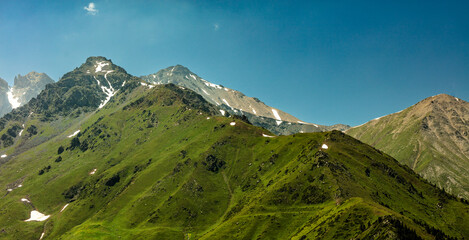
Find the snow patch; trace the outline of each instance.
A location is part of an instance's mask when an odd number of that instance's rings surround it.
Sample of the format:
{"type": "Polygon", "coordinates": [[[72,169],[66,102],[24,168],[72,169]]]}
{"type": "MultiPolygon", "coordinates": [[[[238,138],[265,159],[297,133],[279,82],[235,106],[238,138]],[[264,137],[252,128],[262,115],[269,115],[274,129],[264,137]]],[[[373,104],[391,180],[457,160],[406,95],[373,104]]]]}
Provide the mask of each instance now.
{"type": "Polygon", "coordinates": [[[211,83],[203,79],[201,80],[203,80],[205,85],[213,88],[221,89],[223,88],[219,85],[211,83]]]}
{"type": "Polygon", "coordinates": [[[94,175],[96,173],[97,169],[96,168],[92,170],[89,174],[90,175],[94,175]]]}
{"type": "Polygon", "coordinates": [[[9,192],[13,191],[13,189],[7,189],[8,193],[9,192]]]}
{"type": "Polygon", "coordinates": [[[265,135],[267,134],[262,134],[263,137],[273,138],[275,136],[265,135]]]}
{"type": "Polygon", "coordinates": [[[24,185],[21,184],[17,186],[19,187],[17,188],[20,188],[24,185]]]}
{"type": "Polygon", "coordinates": [[[175,65],[171,70],[169,76],[172,76],[173,74],[173,72],[175,68],[175,65]]]}
{"type": "Polygon", "coordinates": [[[316,127],[319,128],[319,126],[315,124],[312,124],[316,127]]]}
{"type": "Polygon", "coordinates": [[[96,81],[97,81],[99,87],[100,85],[101,87],[101,85],[100,81],[95,77],[97,76],[93,76],[96,81]]]}
{"type": "Polygon", "coordinates": [[[192,74],[188,74],[195,80],[197,80],[196,76],[192,74]]]}
{"type": "Polygon", "coordinates": [[[141,85],[144,86],[145,86],[151,89],[151,88],[155,87],[153,85],[141,82],[141,85]]]}
{"type": "Polygon", "coordinates": [[[7,156],[8,155],[4,154],[0,156],[0,158],[6,158],[7,156]]]}
{"type": "Polygon", "coordinates": [[[208,120],[211,118],[209,117],[205,118],[208,120]]]}
{"type": "Polygon", "coordinates": [[[23,132],[24,129],[23,129],[19,132],[19,136],[21,136],[23,132]]]}
{"type": "Polygon", "coordinates": [[[220,109],[221,114],[224,116],[225,116],[225,111],[220,109]]]}
{"type": "Polygon", "coordinates": [[[18,100],[18,99],[13,96],[13,88],[10,88],[8,92],[7,93],[8,100],[12,107],[12,109],[16,109],[16,108],[20,107],[21,104],[18,100]]]}
{"type": "Polygon", "coordinates": [[[28,199],[24,198],[22,198],[21,201],[24,202],[30,203],[30,201],[28,199]]]}
{"type": "Polygon", "coordinates": [[[126,81],[124,81],[121,86],[122,87],[124,87],[126,83],[126,81]]]}
{"type": "Polygon", "coordinates": [[[279,114],[276,109],[272,109],[272,111],[274,115],[277,120],[281,120],[280,116],[279,115],[279,114]]]}
{"type": "Polygon", "coordinates": [[[76,131],[72,134],[67,137],[70,138],[71,138],[77,135],[80,131],[81,130],[78,130],[76,131]]]}
{"type": "Polygon", "coordinates": [[[236,124],[236,122],[231,122],[230,124],[231,126],[235,126],[236,124]]]}
{"type": "Polygon", "coordinates": [[[39,240],[42,240],[45,234],[45,232],[43,232],[40,237],[39,240]]]}
{"type": "Polygon", "coordinates": [[[104,61],[100,62],[96,62],[97,65],[96,66],[95,72],[98,73],[96,72],[101,72],[103,67],[109,65],[109,62],[105,62],[104,61]]]}
{"type": "Polygon", "coordinates": [[[105,100],[99,105],[98,109],[100,109],[106,105],[108,103],[112,96],[116,95],[115,94],[118,90],[116,91],[108,80],[107,78],[107,74],[112,72],[114,71],[107,71],[104,77],[107,82],[109,86],[110,87],[100,86],[102,90],[107,96],[105,100]]]}
{"type": "Polygon", "coordinates": [[[30,218],[26,220],[25,221],[25,222],[32,221],[43,221],[47,220],[50,216],[51,215],[45,215],[39,212],[40,211],[32,210],[30,214],[30,218]]]}
{"type": "Polygon", "coordinates": [[[108,82],[107,75],[112,72],[113,72],[113,70],[109,70],[111,71],[108,71],[105,73],[104,77],[108,82]]]}
{"type": "Polygon", "coordinates": [[[201,90],[207,95],[211,95],[204,89],[201,90]]]}
{"type": "Polygon", "coordinates": [[[224,90],[228,92],[230,90],[228,88],[224,88],[224,90]]]}
{"type": "Polygon", "coordinates": [[[300,131],[300,133],[304,133],[304,131],[300,131]]]}
{"type": "Polygon", "coordinates": [[[278,120],[276,120],[276,124],[279,125],[284,121],[278,120]]]}
{"type": "Polygon", "coordinates": [[[257,115],[257,113],[255,109],[253,107],[252,110],[255,115],[257,115]]]}
{"type": "Polygon", "coordinates": [[[68,204],[64,205],[64,206],[61,210],[60,212],[62,212],[67,208],[69,204],[68,204]]]}
{"type": "Polygon", "coordinates": [[[282,121],[279,115],[279,114],[276,109],[272,109],[272,111],[274,115],[277,120],[276,122],[278,126],[279,125],[283,122],[282,121]]]}
{"type": "Polygon", "coordinates": [[[222,99],[222,100],[225,104],[231,108],[231,107],[227,101],[226,99],[222,99]]]}
{"type": "Polygon", "coordinates": [[[324,144],[320,147],[323,149],[328,149],[328,146],[325,144],[324,144]]]}

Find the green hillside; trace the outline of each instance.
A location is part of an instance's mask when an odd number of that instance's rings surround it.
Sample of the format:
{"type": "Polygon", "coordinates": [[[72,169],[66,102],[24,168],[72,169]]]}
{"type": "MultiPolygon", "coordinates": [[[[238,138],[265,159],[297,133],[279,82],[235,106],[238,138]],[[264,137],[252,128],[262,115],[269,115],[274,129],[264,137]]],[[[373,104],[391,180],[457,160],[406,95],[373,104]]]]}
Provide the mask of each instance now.
{"type": "Polygon", "coordinates": [[[24,129],[34,128],[15,137],[11,145],[0,150],[7,155],[0,166],[0,186],[4,186],[4,193],[0,195],[0,238],[7,239],[58,239],[445,239],[469,237],[469,205],[429,184],[411,170],[382,152],[338,131],[280,136],[274,136],[266,130],[252,125],[241,117],[231,118],[217,116],[219,110],[192,91],[171,84],[155,86],[142,85],[136,78],[118,92],[107,105],[94,111],[71,111],[67,114],[45,112],[19,118],[13,113],[5,123],[2,133],[25,123],[24,129]],[[44,221],[26,221],[33,209],[49,217],[44,221]]]}
{"type": "Polygon", "coordinates": [[[400,112],[371,121],[365,124],[348,130],[348,134],[389,154],[421,175],[426,179],[449,192],[455,195],[469,199],[469,103],[448,95],[442,94],[424,100],[400,112]]]}

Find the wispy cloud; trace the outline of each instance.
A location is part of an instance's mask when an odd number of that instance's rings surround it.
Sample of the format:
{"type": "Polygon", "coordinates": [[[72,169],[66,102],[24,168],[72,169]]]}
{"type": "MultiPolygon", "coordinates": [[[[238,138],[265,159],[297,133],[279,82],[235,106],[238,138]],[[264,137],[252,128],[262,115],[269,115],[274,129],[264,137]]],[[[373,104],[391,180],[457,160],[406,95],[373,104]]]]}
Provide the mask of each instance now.
{"type": "Polygon", "coordinates": [[[218,31],[220,27],[221,26],[217,23],[213,24],[213,27],[214,31],[218,31]]]}
{"type": "Polygon", "coordinates": [[[92,2],[90,2],[87,7],[86,5],[84,8],[87,12],[87,14],[92,15],[96,15],[98,13],[98,9],[97,11],[95,4],[92,2]]]}

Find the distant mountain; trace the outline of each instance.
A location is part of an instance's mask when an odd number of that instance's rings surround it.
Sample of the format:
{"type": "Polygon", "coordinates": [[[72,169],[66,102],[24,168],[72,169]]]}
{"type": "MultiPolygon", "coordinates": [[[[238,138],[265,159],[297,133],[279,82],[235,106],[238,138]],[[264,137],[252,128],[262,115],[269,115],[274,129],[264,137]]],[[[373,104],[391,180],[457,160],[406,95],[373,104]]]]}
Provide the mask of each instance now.
{"type": "Polygon", "coordinates": [[[9,112],[12,110],[11,104],[10,104],[8,96],[8,92],[10,91],[10,86],[9,88],[8,84],[4,79],[0,78],[0,117],[9,112]]]}
{"type": "Polygon", "coordinates": [[[12,93],[11,96],[14,100],[10,100],[12,104],[14,108],[21,106],[27,103],[31,99],[39,94],[45,87],[48,84],[55,83],[48,75],[44,73],[31,72],[24,76],[19,75],[15,77],[14,81],[14,85],[11,90],[12,93]],[[15,100],[19,104],[17,105],[13,104],[15,100]]]}
{"type": "Polygon", "coordinates": [[[238,91],[230,89],[221,85],[218,85],[201,78],[184,66],[178,65],[159,70],[157,73],[140,77],[151,84],[164,84],[171,83],[191,89],[204,97],[207,101],[220,107],[222,114],[228,113],[238,115],[246,115],[250,121],[255,125],[263,127],[274,133],[286,135],[294,133],[307,132],[314,132],[334,130],[347,130],[349,126],[341,124],[330,126],[326,126],[309,123],[304,122],[293,116],[278,109],[269,106],[258,99],[253,97],[249,97],[238,91]]]}
{"type": "Polygon", "coordinates": [[[19,75],[15,77],[13,87],[9,87],[7,82],[0,78],[0,116],[2,116],[14,109],[24,105],[25,104],[34,97],[35,97],[44,89],[46,85],[54,82],[48,75],[44,73],[31,72],[24,76],[19,75]]]}
{"type": "Polygon", "coordinates": [[[426,99],[402,111],[373,120],[363,125],[349,129],[347,133],[389,154],[421,175],[425,178],[451,193],[469,199],[469,103],[449,95],[441,94],[426,99]]]}

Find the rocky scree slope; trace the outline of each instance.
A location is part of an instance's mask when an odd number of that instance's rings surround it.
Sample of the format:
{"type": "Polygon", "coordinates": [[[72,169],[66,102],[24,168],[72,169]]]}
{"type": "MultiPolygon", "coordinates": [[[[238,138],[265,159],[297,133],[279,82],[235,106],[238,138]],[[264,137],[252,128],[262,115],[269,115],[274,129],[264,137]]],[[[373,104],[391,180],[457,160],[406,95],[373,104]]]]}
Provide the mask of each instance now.
{"type": "Polygon", "coordinates": [[[423,100],[416,104],[402,111],[373,120],[363,125],[349,129],[347,133],[389,154],[421,175],[426,179],[453,194],[469,199],[469,103],[449,95],[441,94],[423,100]]]}
{"type": "Polygon", "coordinates": [[[171,83],[191,89],[204,97],[207,101],[220,107],[222,114],[228,113],[236,115],[245,115],[254,125],[263,127],[276,134],[288,135],[289,134],[303,132],[314,132],[334,130],[346,130],[349,126],[341,124],[330,126],[326,126],[309,123],[304,122],[293,116],[278,109],[268,106],[257,98],[249,97],[238,91],[213,83],[201,78],[184,66],[176,65],[161,70],[156,73],[140,77],[146,81],[153,84],[164,84],[171,83]]]}
{"type": "MultiPolygon", "coordinates": [[[[91,238],[112,239],[238,239],[242,238],[279,239],[407,239],[468,238],[469,205],[426,182],[411,170],[384,153],[338,131],[278,136],[239,119],[217,116],[218,109],[193,91],[172,84],[155,86],[141,83],[137,80],[120,89],[103,108],[99,109],[100,102],[94,105],[95,110],[78,116],[75,122],[73,108],[83,108],[78,104],[63,109],[68,115],[60,117],[73,122],[59,134],[50,137],[51,128],[55,128],[55,121],[43,121],[33,137],[22,137],[6,150],[13,152],[0,167],[0,186],[4,186],[4,193],[0,199],[0,239],[87,239],[91,238]],[[19,152],[15,152],[19,145],[38,138],[49,139],[19,152]],[[33,210],[45,215],[38,221],[27,221],[33,210]]],[[[44,117],[51,109],[44,110],[25,120],[27,125],[44,117]]],[[[66,82],[77,83],[69,74],[66,82]]],[[[14,120],[8,120],[7,125],[13,124],[14,120]]],[[[80,80],[88,79],[78,74],[80,80]]]]}

